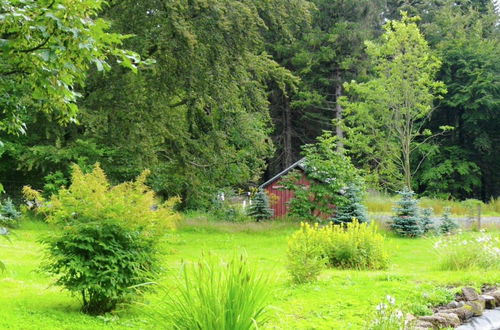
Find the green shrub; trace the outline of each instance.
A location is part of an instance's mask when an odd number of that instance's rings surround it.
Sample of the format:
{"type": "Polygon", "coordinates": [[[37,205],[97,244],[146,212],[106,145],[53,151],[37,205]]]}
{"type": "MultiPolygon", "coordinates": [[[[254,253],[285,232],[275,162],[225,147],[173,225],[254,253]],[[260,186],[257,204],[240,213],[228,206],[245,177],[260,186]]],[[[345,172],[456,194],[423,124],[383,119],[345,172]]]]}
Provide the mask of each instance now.
{"type": "Polygon", "coordinates": [[[5,199],[0,205],[0,227],[16,228],[18,225],[21,214],[16,208],[14,204],[10,198],[5,199]]]}
{"type": "Polygon", "coordinates": [[[375,223],[359,223],[356,218],[350,223],[339,225],[330,224],[324,227],[312,226],[303,222],[300,229],[290,237],[288,244],[288,269],[294,282],[299,283],[309,282],[315,280],[326,263],[329,267],[357,269],[385,269],[388,264],[388,255],[384,247],[384,237],[378,231],[375,223]]]}
{"type": "Polygon", "coordinates": [[[324,247],[323,240],[317,224],[313,227],[307,223],[301,223],[301,228],[290,237],[288,241],[287,262],[287,268],[291,276],[294,283],[304,283],[314,281],[325,266],[324,247]]]}
{"type": "Polygon", "coordinates": [[[457,270],[480,269],[485,270],[496,269],[500,270],[500,245],[499,238],[482,231],[479,236],[461,233],[451,236],[447,236],[436,242],[434,248],[438,256],[438,264],[440,269],[457,271],[457,270]]]}
{"type": "Polygon", "coordinates": [[[385,269],[388,264],[388,255],[384,247],[384,237],[378,231],[375,223],[359,223],[356,218],[353,221],[344,225],[337,225],[331,224],[320,229],[328,264],[332,267],[339,268],[364,269],[385,269]]]}
{"type": "Polygon", "coordinates": [[[213,256],[206,256],[194,265],[183,264],[181,272],[181,280],[178,284],[178,294],[171,294],[164,305],[165,310],[159,310],[163,316],[160,320],[160,327],[178,329],[204,329],[237,330],[256,329],[267,320],[267,310],[270,294],[267,276],[262,275],[249,265],[245,257],[236,257],[226,262],[213,256]],[[167,324],[162,324],[165,320],[167,324]]]}
{"type": "Polygon", "coordinates": [[[46,256],[42,269],[56,277],[56,284],[81,297],[83,304],[83,311],[90,314],[100,314],[113,310],[118,303],[129,299],[137,291],[130,288],[149,280],[152,272],[156,269],[156,244],[160,236],[168,229],[174,226],[179,217],[173,210],[175,199],[164,203],[158,203],[154,194],[144,183],[148,173],[144,172],[133,182],[128,182],[112,187],[108,182],[104,173],[97,164],[91,173],[84,174],[78,166],[73,166],[72,182],[69,188],[63,188],[41,207],[48,216],[47,222],[55,225],[57,229],[49,236],[42,240],[46,249],[46,256]]]}
{"type": "Polygon", "coordinates": [[[434,231],[434,222],[432,218],[433,209],[431,208],[423,208],[425,209],[421,209],[421,214],[420,225],[423,231],[423,235],[434,231]]]}

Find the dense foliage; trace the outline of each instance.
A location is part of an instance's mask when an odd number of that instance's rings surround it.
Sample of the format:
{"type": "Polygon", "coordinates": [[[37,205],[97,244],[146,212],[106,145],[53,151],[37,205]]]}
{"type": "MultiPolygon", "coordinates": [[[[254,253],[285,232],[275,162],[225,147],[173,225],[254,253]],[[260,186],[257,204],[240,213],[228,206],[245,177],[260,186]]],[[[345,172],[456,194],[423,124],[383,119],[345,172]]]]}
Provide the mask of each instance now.
{"type": "Polygon", "coordinates": [[[336,206],[348,204],[349,200],[342,193],[351,185],[360,185],[359,171],[352,164],[349,157],[336,151],[336,138],[329,132],[324,132],[322,136],[318,137],[317,143],[303,146],[303,166],[307,175],[308,184],[301,179],[303,173],[299,171],[293,171],[284,177],[283,184],[284,188],[293,191],[295,196],[289,203],[289,214],[302,220],[313,221],[319,221],[328,219],[334,214],[336,206]]]}
{"type": "Polygon", "coordinates": [[[9,197],[5,200],[0,202],[0,227],[7,227],[12,228],[17,227],[18,223],[21,213],[17,209],[13,202],[9,197]]]}
{"type": "Polygon", "coordinates": [[[267,276],[263,275],[251,266],[245,256],[235,257],[226,261],[214,256],[205,256],[199,262],[192,264],[182,264],[181,277],[178,283],[178,293],[167,296],[162,308],[156,311],[163,315],[159,320],[164,327],[175,329],[229,329],[245,330],[256,329],[267,320],[267,311],[270,295],[267,276]]]}
{"type": "Polygon", "coordinates": [[[301,283],[315,280],[324,266],[343,269],[385,269],[388,265],[388,255],[384,245],[384,237],[379,233],[376,224],[360,223],[355,219],[347,224],[337,225],[331,223],[323,227],[316,225],[312,226],[307,223],[301,223],[301,228],[290,237],[288,244],[288,269],[294,282],[301,283]]]}
{"type": "Polygon", "coordinates": [[[147,183],[163,197],[182,196],[182,208],[209,208],[217,192],[228,187],[245,189],[277,173],[299,159],[302,146],[312,142],[325,130],[332,130],[337,138],[335,148],[348,154],[370,187],[393,192],[404,184],[419,194],[458,199],[476,198],[486,201],[499,195],[500,155],[494,151],[498,144],[499,106],[499,17],[492,0],[470,1],[430,0],[415,1],[267,0],[169,0],[121,1],[17,0],[0,2],[0,109],[0,181],[9,195],[18,200],[21,186],[28,184],[44,190],[47,197],[69,182],[72,162],[87,170],[98,160],[114,184],[132,179],[146,168],[152,169],[147,183]],[[145,58],[150,65],[136,67],[145,58]]]}
{"type": "Polygon", "coordinates": [[[110,185],[98,164],[91,173],[84,174],[76,164],[73,169],[70,187],[61,189],[44,207],[48,215],[47,221],[55,226],[55,230],[42,241],[46,249],[46,256],[43,267],[46,272],[54,276],[56,284],[81,297],[83,304],[82,311],[91,314],[101,314],[113,310],[117,304],[124,301],[138,291],[131,287],[149,281],[158,267],[156,255],[158,238],[168,229],[174,227],[180,216],[173,211],[174,199],[163,204],[156,200],[155,195],[144,183],[148,173],[144,172],[133,182],[127,182],[114,187],[110,185]]]}

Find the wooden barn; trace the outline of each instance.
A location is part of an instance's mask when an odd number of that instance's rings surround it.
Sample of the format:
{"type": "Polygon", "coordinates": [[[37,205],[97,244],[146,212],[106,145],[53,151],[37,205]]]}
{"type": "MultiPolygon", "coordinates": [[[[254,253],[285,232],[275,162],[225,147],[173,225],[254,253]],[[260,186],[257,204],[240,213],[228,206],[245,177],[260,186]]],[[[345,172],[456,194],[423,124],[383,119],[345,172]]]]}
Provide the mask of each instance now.
{"type": "Polygon", "coordinates": [[[278,217],[285,216],[288,211],[288,206],[287,202],[291,200],[294,196],[293,191],[287,190],[280,190],[284,187],[280,183],[283,177],[288,173],[293,170],[298,170],[302,172],[302,176],[298,183],[302,184],[306,186],[310,186],[310,182],[307,178],[304,166],[304,157],[290,166],[274,176],[270,179],[258,187],[262,189],[265,189],[269,196],[276,195],[276,202],[271,205],[271,206],[274,211],[274,217],[278,217]]]}

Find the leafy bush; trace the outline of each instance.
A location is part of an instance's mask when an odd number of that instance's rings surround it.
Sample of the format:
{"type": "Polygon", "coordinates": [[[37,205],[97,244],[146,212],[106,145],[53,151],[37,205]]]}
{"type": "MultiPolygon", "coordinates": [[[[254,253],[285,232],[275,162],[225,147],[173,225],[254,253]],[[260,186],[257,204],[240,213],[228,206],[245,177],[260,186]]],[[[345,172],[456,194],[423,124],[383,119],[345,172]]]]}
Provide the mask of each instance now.
{"type": "Polygon", "coordinates": [[[314,184],[307,185],[302,182],[302,172],[292,171],[282,179],[283,189],[292,190],[295,196],[289,201],[289,214],[294,217],[313,222],[321,221],[326,217],[330,217],[334,212],[335,205],[341,205],[346,202],[346,197],[339,193],[350,185],[361,186],[361,179],[359,175],[359,171],[353,165],[350,158],[344,154],[336,151],[336,137],[330,132],[325,132],[322,136],[318,137],[318,143],[305,145],[303,148],[304,161],[303,166],[309,180],[314,181],[314,184]]]}
{"type": "Polygon", "coordinates": [[[396,304],[395,298],[388,295],[385,299],[388,301],[378,304],[376,308],[376,312],[374,316],[366,328],[370,330],[406,330],[415,329],[414,322],[408,320],[402,310],[397,307],[396,304]]]}
{"type": "Polygon", "coordinates": [[[340,268],[363,269],[385,269],[388,264],[388,256],[384,246],[384,237],[378,233],[376,225],[372,223],[359,223],[356,219],[344,225],[335,225],[331,223],[325,227],[313,226],[303,222],[300,229],[290,237],[288,245],[288,269],[294,282],[301,283],[312,281],[316,279],[325,264],[331,267],[340,268]]]}
{"type": "Polygon", "coordinates": [[[149,172],[144,172],[133,182],[128,182],[112,187],[97,163],[92,172],[85,175],[77,165],[73,166],[72,181],[69,188],[63,188],[46,203],[42,207],[48,216],[47,222],[60,227],[49,236],[42,240],[46,248],[46,257],[42,269],[56,277],[56,283],[73,293],[81,296],[83,303],[83,311],[90,314],[101,314],[114,309],[116,305],[132,296],[135,292],[131,287],[150,280],[151,272],[156,269],[156,243],[163,233],[174,226],[180,216],[172,210],[176,200],[170,200],[165,203],[158,203],[154,194],[144,183],[149,172]]]}
{"type": "Polygon", "coordinates": [[[10,228],[14,228],[18,226],[18,222],[21,215],[21,214],[16,208],[14,204],[10,198],[8,198],[1,204],[0,205],[0,227],[2,226],[10,228]]]}
{"type": "Polygon", "coordinates": [[[438,256],[439,262],[439,268],[443,270],[454,270],[481,269],[485,270],[496,269],[500,270],[500,243],[498,238],[483,231],[477,236],[472,236],[462,233],[452,236],[447,236],[436,242],[434,248],[438,256]]]}
{"type": "Polygon", "coordinates": [[[244,208],[240,203],[234,201],[235,195],[233,191],[228,190],[220,193],[212,202],[210,209],[210,213],[219,221],[238,222],[244,222],[251,221],[251,219],[244,208]]]}
{"type": "Polygon", "coordinates": [[[322,233],[319,229],[317,224],[313,227],[307,223],[301,223],[300,229],[291,236],[288,241],[287,261],[287,267],[294,283],[304,283],[316,280],[320,272],[325,266],[324,247],[322,233]]]}
{"type": "Polygon", "coordinates": [[[182,264],[182,279],[178,284],[178,293],[170,295],[164,305],[165,310],[160,310],[162,317],[160,323],[166,321],[171,324],[161,325],[167,328],[180,329],[235,329],[240,330],[257,328],[267,320],[266,308],[269,302],[270,292],[267,284],[269,280],[266,276],[260,274],[253,268],[249,264],[245,257],[235,257],[226,262],[213,256],[206,256],[197,263],[192,265],[182,264]]]}
{"type": "Polygon", "coordinates": [[[337,225],[331,224],[321,229],[321,234],[328,263],[331,267],[341,268],[362,269],[385,269],[388,264],[388,256],[384,246],[384,237],[378,231],[375,223],[359,223],[356,218],[353,221],[344,225],[337,225]]]}

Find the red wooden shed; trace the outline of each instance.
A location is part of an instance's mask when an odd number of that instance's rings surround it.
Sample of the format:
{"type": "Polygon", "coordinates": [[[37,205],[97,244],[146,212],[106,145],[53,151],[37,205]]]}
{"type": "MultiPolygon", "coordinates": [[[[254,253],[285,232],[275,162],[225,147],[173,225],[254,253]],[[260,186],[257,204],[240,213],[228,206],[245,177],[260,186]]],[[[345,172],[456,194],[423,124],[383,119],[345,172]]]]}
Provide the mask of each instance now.
{"type": "Polygon", "coordinates": [[[288,211],[288,203],[294,196],[293,191],[287,190],[282,190],[283,187],[280,183],[283,177],[288,173],[293,170],[298,170],[302,172],[302,176],[298,183],[306,186],[310,186],[310,182],[307,178],[304,166],[304,157],[284,170],[274,176],[270,179],[258,187],[262,189],[265,189],[269,196],[276,195],[276,201],[271,206],[274,211],[274,217],[280,217],[286,215],[288,211]]]}

